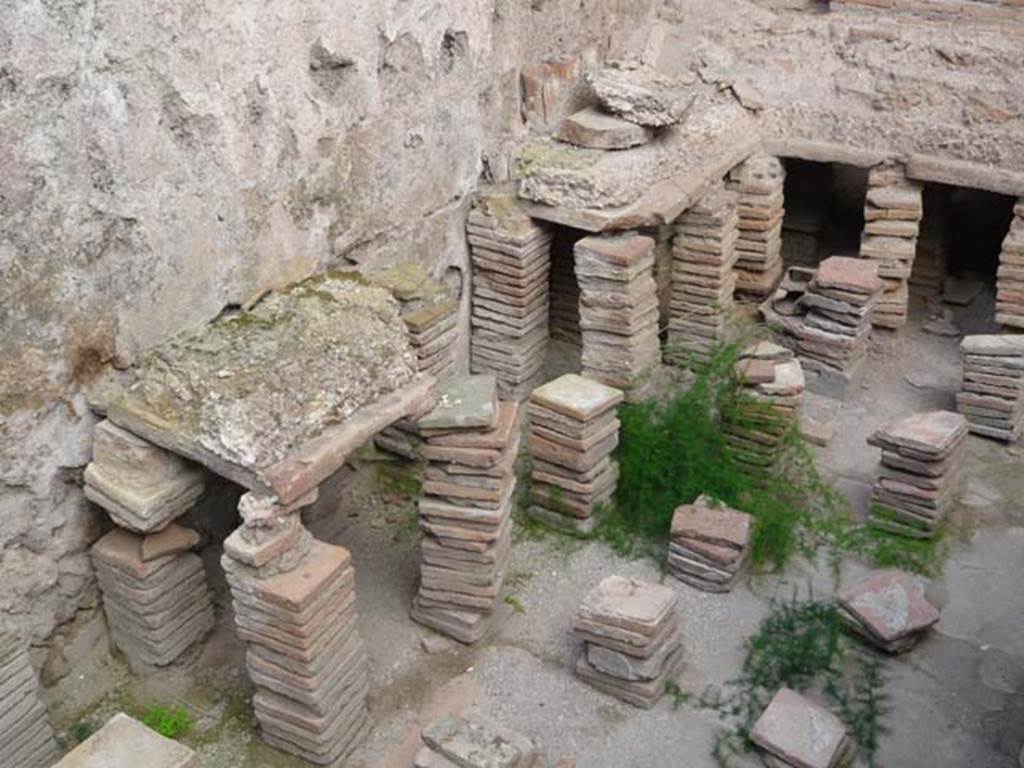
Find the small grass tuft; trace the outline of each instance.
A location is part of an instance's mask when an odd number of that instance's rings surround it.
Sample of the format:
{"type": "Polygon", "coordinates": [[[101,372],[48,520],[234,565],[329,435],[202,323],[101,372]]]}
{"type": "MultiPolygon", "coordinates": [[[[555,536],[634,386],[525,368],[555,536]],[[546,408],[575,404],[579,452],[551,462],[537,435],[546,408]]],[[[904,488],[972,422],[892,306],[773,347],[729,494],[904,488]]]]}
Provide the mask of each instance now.
{"type": "Polygon", "coordinates": [[[68,730],[69,735],[74,739],[75,743],[81,743],[85,741],[98,730],[96,724],[88,720],[79,720],[72,724],[68,730]]]}
{"type": "Polygon", "coordinates": [[[176,739],[191,731],[195,723],[193,716],[182,706],[173,706],[153,705],[146,708],[142,714],[140,719],[142,723],[166,738],[176,739]]]}

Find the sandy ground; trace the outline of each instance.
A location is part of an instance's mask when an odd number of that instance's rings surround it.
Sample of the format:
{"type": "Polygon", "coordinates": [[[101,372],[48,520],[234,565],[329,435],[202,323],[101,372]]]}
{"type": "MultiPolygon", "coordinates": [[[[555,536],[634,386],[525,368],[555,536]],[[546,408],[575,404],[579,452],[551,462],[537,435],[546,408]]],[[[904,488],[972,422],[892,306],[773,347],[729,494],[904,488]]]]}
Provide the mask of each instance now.
{"type": "MultiPolygon", "coordinates": [[[[493,638],[472,649],[453,644],[430,656],[420,644],[429,633],[407,618],[418,567],[412,502],[374,486],[371,467],[335,513],[311,524],[316,536],[350,547],[356,563],[361,630],[372,660],[371,708],[376,730],[346,765],[356,768],[406,768],[419,745],[419,728],[441,713],[475,706],[536,741],[550,767],[566,759],[588,768],[703,768],[715,765],[708,752],[720,726],[714,714],[665,699],[651,711],[640,711],[594,690],[568,672],[573,650],[568,629],[581,597],[604,576],[617,572],[657,581],[664,579],[656,561],[623,559],[599,542],[580,543],[551,534],[540,539],[518,537],[510,570],[507,618],[493,638]]],[[[886,662],[892,709],[878,764],[901,768],[952,766],[1016,768],[1024,736],[1024,592],[1019,585],[1024,566],[1024,482],[1020,451],[971,437],[967,479],[953,519],[950,553],[942,575],[930,586],[930,595],[944,606],[938,629],[913,652],[886,662]]],[[[199,750],[204,768],[288,768],[303,764],[262,745],[247,706],[249,690],[215,553],[205,554],[218,597],[220,621],[216,633],[192,665],[143,680],[132,679],[103,647],[48,694],[56,717],[63,729],[82,718],[99,722],[115,709],[184,702],[200,719],[195,732],[184,739],[199,750]]],[[[951,407],[959,373],[957,340],[920,332],[928,311],[920,307],[904,335],[876,338],[870,365],[844,405],[809,395],[806,412],[836,422],[836,438],[817,455],[821,468],[863,510],[878,454],[863,441],[875,428],[894,418],[928,408],[951,407]]],[[[798,560],[783,575],[754,578],[727,595],[707,595],[668,579],[680,597],[686,663],[678,685],[694,694],[732,678],[744,657],[742,645],[768,611],[770,600],[798,595],[829,596],[837,586],[823,558],[818,564],[798,560]]],[[[967,331],[985,331],[985,298],[959,319],[967,331]]],[[[865,565],[850,561],[842,565],[843,582],[865,573],[865,565]]]]}

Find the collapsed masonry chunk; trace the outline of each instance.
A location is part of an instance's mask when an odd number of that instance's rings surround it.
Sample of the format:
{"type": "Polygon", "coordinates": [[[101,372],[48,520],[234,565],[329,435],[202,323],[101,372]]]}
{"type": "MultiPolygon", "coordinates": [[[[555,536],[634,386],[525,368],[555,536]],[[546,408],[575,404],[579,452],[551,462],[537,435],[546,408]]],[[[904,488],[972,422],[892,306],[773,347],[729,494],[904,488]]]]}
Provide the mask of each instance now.
{"type": "Polygon", "coordinates": [[[607,113],[592,108],[588,108],[570,115],[563,121],[556,136],[557,140],[582,147],[598,149],[626,149],[646,143],[650,140],[653,134],[652,130],[607,113]]]}
{"type": "Polygon", "coordinates": [[[158,557],[145,560],[142,536],[118,528],[102,538],[92,547],[91,554],[103,600],[103,605],[113,643],[125,655],[133,669],[141,673],[150,668],[170,665],[206,637],[215,625],[212,604],[202,561],[196,554],[178,549],[158,557]]]}
{"type": "Polygon", "coordinates": [[[649,66],[633,62],[617,62],[598,71],[589,73],[585,77],[600,102],[602,107],[628,121],[642,126],[659,127],[674,125],[682,120],[692,99],[687,96],[683,83],[664,76],[649,66]]]}
{"type": "Polygon", "coordinates": [[[93,456],[84,473],[86,497],[106,510],[117,525],[143,534],[161,530],[192,507],[204,489],[203,472],[187,461],[132,434],[104,419],[93,430],[93,456]]]}
{"type": "Polygon", "coordinates": [[[47,718],[46,708],[42,702],[40,685],[25,649],[13,634],[0,633],[0,765],[22,768],[49,768],[57,757],[58,749],[52,728],[47,718]]]}
{"type": "Polygon", "coordinates": [[[414,768],[514,768],[531,768],[537,764],[538,758],[536,749],[529,739],[478,714],[471,714],[467,716],[446,715],[423,730],[421,736],[426,745],[414,758],[414,768]]]}
{"type": "Polygon", "coordinates": [[[98,731],[65,756],[54,768],[199,768],[198,758],[193,750],[161,735],[123,713],[115,715],[98,731]]]}
{"type": "Polygon", "coordinates": [[[575,673],[598,689],[644,709],[652,707],[664,695],[666,683],[680,673],[683,653],[678,629],[679,619],[676,593],[670,588],[612,575],[605,579],[586,596],[574,620],[574,636],[582,643],[575,665],[575,673]]]}
{"type": "Polygon", "coordinates": [[[759,747],[767,753],[767,758],[776,758],[777,762],[768,764],[798,768],[835,768],[847,758],[852,748],[852,743],[841,720],[833,714],[791,689],[782,688],[776,694],[751,731],[750,738],[759,747]]]}

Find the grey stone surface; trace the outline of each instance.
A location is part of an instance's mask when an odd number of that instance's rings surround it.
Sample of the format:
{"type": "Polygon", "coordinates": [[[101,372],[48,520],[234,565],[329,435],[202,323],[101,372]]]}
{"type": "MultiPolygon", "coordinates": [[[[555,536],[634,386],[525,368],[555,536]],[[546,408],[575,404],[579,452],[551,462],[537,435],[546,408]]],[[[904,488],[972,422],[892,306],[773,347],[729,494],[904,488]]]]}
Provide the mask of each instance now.
{"type": "Polygon", "coordinates": [[[491,374],[456,377],[450,380],[439,392],[439,402],[435,408],[419,419],[419,427],[424,430],[455,430],[476,429],[484,431],[493,427],[497,419],[498,398],[495,375],[491,374]]]}
{"type": "Polygon", "coordinates": [[[666,127],[680,122],[693,98],[685,93],[685,86],[690,82],[674,80],[661,74],[656,70],[639,62],[617,62],[600,70],[589,73],[586,78],[602,106],[626,120],[642,126],[653,127],[666,127]]]}
{"type": "Polygon", "coordinates": [[[136,768],[141,765],[150,768],[198,768],[199,763],[194,751],[179,743],[164,737],[123,713],[115,715],[98,731],[60,760],[54,768],[136,768]]]}

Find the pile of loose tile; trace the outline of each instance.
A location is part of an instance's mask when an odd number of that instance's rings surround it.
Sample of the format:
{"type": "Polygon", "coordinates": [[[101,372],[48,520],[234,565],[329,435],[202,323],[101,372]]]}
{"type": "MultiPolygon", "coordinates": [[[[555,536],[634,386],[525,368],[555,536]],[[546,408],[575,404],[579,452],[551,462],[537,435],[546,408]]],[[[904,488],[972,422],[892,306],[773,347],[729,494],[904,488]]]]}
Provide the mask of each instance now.
{"type": "MultiPolygon", "coordinates": [[[[163,736],[147,726],[123,713],[113,715],[103,727],[63,757],[53,768],[124,768],[137,765],[147,768],[199,768],[199,758],[195,751],[176,741],[163,736]]],[[[31,768],[16,763],[12,768],[31,768]]]]}
{"type": "Polygon", "coordinates": [[[914,647],[940,618],[940,611],[926,598],[923,586],[907,574],[896,570],[886,570],[873,573],[861,581],[843,590],[838,594],[839,614],[844,623],[870,643],[889,653],[902,653],[914,647]]]}
{"type": "Polygon", "coordinates": [[[0,765],[16,768],[49,768],[57,759],[57,744],[40,695],[40,686],[27,653],[14,635],[0,633],[0,765]]]}
{"type": "Polygon", "coordinates": [[[872,169],[869,175],[865,209],[865,225],[860,248],[860,256],[878,264],[878,276],[884,281],[884,292],[872,314],[873,325],[896,330],[906,324],[908,305],[908,282],[911,277],[916,253],[920,223],[923,216],[923,201],[921,185],[908,180],[900,167],[887,165],[872,169]]]}
{"type": "Polygon", "coordinates": [[[848,376],[853,374],[866,355],[872,328],[872,315],[881,297],[883,285],[877,274],[877,263],[866,259],[833,256],[821,262],[801,301],[806,313],[796,331],[798,339],[797,348],[806,368],[820,372],[834,371],[848,376]]]}
{"type": "Polygon", "coordinates": [[[498,379],[501,397],[520,401],[536,386],[543,371],[549,334],[549,282],[551,234],[524,215],[513,195],[493,195],[480,198],[469,216],[468,229],[472,266],[471,369],[474,374],[493,373],[498,379]]]}
{"type": "Polygon", "coordinates": [[[756,476],[767,472],[778,462],[783,438],[796,421],[799,409],[803,401],[805,382],[802,366],[790,350],[769,342],[761,342],[741,351],[734,371],[742,386],[742,396],[722,413],[722,429],[732,456],[741,470],[756,476]]]}
{"type": "Polygon", "coordinates": [[[739,237],[736,243],[737,258],[736,269],[737,280],[736,291],[743,296],[760,299],[771,295],[782,273],[782,230],[785,213],[784,196],[785,170],[779,158],[767,155],[755,155],[733,169],[727,178],[727,189],[738,193],[739,237]]]}
{"type": "Polygon", "coordinates": [[[144,547],[145,537],[117,528],[99,540],[90,550],[103,598],[103,605],[112,641],[124,654],[133,668],[139,671],[171,664],[197,643],[201,642],[214,626],[214,616],[203,563],[197,555],[187,550],[197,542],[196,538],[185,535],[180,545],[161,548],[144,547]]]}
{"type": "Polygon", "coordinates": [[[92,460],[84,471],[84,492],[87,498],[106,510],[116,524],[129,530],[145,533],[160,530],[190,509],[203,492],[204,478],[202,470],[177,456],[134,435],[104,419],[93,430],[92,460]]]}
{"type": "Polygon", "coordinates": [[[290,518],[298,540],[282,547],[276,558],[255,567],[235,559],[228,547],[222,561],[232,593],[237,634],[247,645],[246,659],[249,676],[257,689],[252,703],[266,743],[318,765],[333,764],[348,755],[369,731],[370,723],[365,701],[368,690],[367,658],[357,630],[354,572],[348,550],[311,539],[294,514],[290,518]]]}
{"type": "Polygon", "coordinates": [[[706,362],[715,348],[726,339],[733,312],[733,296],[736,285],[736,245],[738,234],[737,193],[715,190],[704,197],[677,220],[672,256],[670,314],[665,355],[666,362],[684,365],[693,360],[706,362]]]}
{"type": "Polygon", "coordinates": [[[617,576],[606,578],[586,596],[574,620],[574,636],[582,645],[575,664],[576,674],[598,689],[641,708],[650,709],[665,692],[666,684],[680,672],[683,654],[678,627],[679,619],[676,593],[670,588],[617,576]]]}
{"type": "Polygon", "coordinates": [[[419,525],[424,534],[421,546],[420,587],[411,610],[412,619],[467,644],[480,640],[492,626],[511,550],[511,513],[516,479],[514,469],[520,438],[517,402],[499,401],[493,376],[473,376],[453,380],[443,393],[437,409],[420,420],[420,429],[426,440],[424,452],[427,464],[419,510],[419,525]]]}
{"type": "Polygon", "coordinates": [[[668,561],[669,572],[681,581],[704,591],[722,593],[730,591],[749,561],[752,520],[750,515],[716,503],[703,494],[693,503],[676,508],[672,519],[668,561]]]}
{"type": "Polygon", "coordinates": [[[425,745],[415,756],[412,768],[450,768],[456,766],[463,768],[529,768],[538,765],[539,759],[535,745],[527,738],[474,712],[465,716],[447,715],[431,724],[421,732],[421,737],[425,745]]]}
{"type": "Polygon", "coordinates": [[[1017,202],[1013,210],[1014,216],[1008,233],[1003,242],[1000,257],[1000,262],[997,275],[996,320],[1005,327],[1019,330],[1024,328],[1024,199],[1017,202]]]}
{"type": "Polygon", "coordinates": [[[646,375],[660,362],[659,321],[659,303],[653,274],[655,241],[635,234],[603,237],[588,237],[578,241],[574,249],[576,274],[580,289],[580,324],[582,339],[582,371],[584,375],[611,386],[629,389],[640,386],[646,375]]]}
{"type": "Polygon", "coordinates": [[[529,449],[532,462],[529,516],[552,527],[579,532],[591,532],[598,522],[597,509],[614,495],[618,478],[618,465],[610,456],[618,444],[619,426],[616,407],[624,399],[621,391],[575,374],[567,374],[536,389],[530,396],[529,405],[530,428],[529,449]]]}
{"type": "Polygon", "coordinates": [[[952,502],[960,480],[965,453],[965,438],[968,432],[968,423],[962,415],[947,411],[932,411],[911,416],[873,434],[868,440],[869,444],[882,449],[881,466],[878,479],[873,488],[870,522],[876,527],[913,538],[931,538],[952,502]]]}
{"type": "Polygon", "coordinates": [[[1008,442],[1018,441],[1024,428],[1024,335],[1006,335],[968,335],[961,341],[962,373],[961,391],[956,396],[957,410],[965,416],[971,433],[1008,442]]]}
{"type": "Polygon", "coordinates": [[[838,768],[851,758],[853,745],[841,720],[830,712],[790,688],[782,688],[775,695],[750,732],[750,740],[763,751],[762,756],[768,768],[838,768]]]}
{"type": "Polygon", "coordinates": [[[415,263],[407,262],[398,264],[378,272],[367,274],[366,280],[389,290],[399,303],[400,313],[409,333],[410,342],[417,359],[417,370],[440,379],[449,375],[454,369],[459,331],[457,326],[458,300],[445,285],[431,278],[426,269],[415,263]]]}

